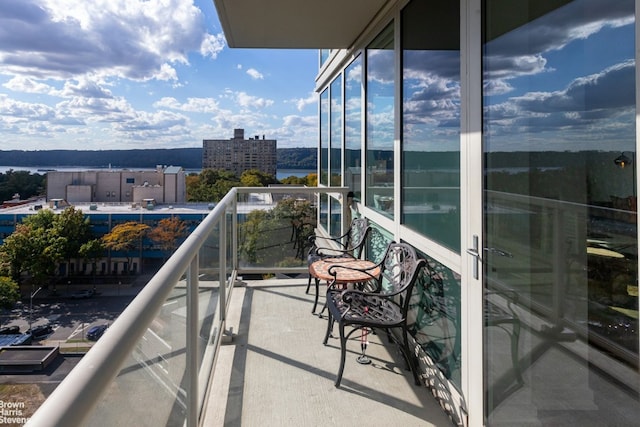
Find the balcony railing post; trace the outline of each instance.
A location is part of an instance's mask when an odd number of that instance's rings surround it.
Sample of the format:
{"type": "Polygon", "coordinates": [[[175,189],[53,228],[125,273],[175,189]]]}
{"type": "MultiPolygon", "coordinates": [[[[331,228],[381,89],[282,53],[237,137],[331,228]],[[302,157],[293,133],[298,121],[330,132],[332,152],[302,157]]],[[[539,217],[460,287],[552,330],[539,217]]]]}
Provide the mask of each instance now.
{"type": "Polygon", "coordinates": [[[190,264],[188,271],[186,293],[187,312],[186,317],[186,383],[187,427],[197,427],[198,423],[198,408],[199,404],[198,393],[198,376],[199,372],[198,359],[198,316],[199,274],[199,256],[196,254],[190,264]]]}
{"type": "Polygon", "coordinates": [[[227,306],[226,295],[226,262],[227,250],[226,246],[227,242],[226,233],[226,208],[225,210],[225,214],[219,224],[219,288],[220,310],[221,331],[225,331],[226,326],[225,322],[226,318],[226,310],[227,306]]]}
{"type": "Polygon", "coordinates": [[[237,207],[238,205],[238,201],[237,196],[232,203],[232,270],[238,270],[238,211],[237,207]]]}

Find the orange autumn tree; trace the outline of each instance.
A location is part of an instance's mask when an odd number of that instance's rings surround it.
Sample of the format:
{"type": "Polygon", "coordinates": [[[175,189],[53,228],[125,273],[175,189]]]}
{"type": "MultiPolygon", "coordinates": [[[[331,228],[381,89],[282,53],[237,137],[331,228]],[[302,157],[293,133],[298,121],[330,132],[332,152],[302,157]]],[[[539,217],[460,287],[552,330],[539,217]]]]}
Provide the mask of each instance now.
{"type": "Polygon", "coordinates": [[[150,228],[148,225],[132,221],[117,225],[108,233],[101,237],[105,247],[112,251],[122,252],[126,257],[128,261],[128,271],[132,271],[132,265],[133,255],[135,250],[141,247],[142,240],[145,236],[150,228]]]}
{"type": "Polygon", "coordinates": [[[163,251],[173,252],[178,246],[179,241],[187,235],[187,228],[185,222],[179,219],[179,217],[163,218],[159,221],[157,226],[149,231],[148,236],[151,240],[158,244],[163,251]]]}

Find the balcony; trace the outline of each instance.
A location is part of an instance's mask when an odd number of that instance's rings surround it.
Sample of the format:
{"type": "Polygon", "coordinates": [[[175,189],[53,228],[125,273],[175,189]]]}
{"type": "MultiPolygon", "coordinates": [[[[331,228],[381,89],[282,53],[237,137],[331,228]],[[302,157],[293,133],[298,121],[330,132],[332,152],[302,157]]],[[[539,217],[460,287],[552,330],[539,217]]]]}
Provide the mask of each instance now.
{"type": "MultiPolygon", "coordinates": [[[[383,337],[370,336],[367,354],[374,362],[370,365],[358,365],[355,359],[360,349],[359,336],[352,339],[341,388],[333,386],[339,362],[339,346],[336,339],[330,339],[328,347],[322,345],[327,321],[311,314],[314,295],[305,293],[307,282],[303,242],[305,235],[304,221],[297,221],[315,207],[311,202],[328,189],[277,187],[273,188],[238,188],[231,190],[158,272],[32,417],[27,425],[40,426],[119,425],[208,425],[417,425],[447,426],[452,424],[427,388],[415,386],[396,348],[383,337]],[[262,243],[250,239],[262,235],[262,243]],[[270,228],[254,229],[268,223],[270,228]],[[263,280],[249,280],[257,276],[263,276],[263,280]],[[275,208],[284,204],[288,209],[275,208]]],[[[343,202],[341,213],[320,212],[319,218],[337,224],[350,222],[346,188],[332,188],[331,192],[343,202]]]]}

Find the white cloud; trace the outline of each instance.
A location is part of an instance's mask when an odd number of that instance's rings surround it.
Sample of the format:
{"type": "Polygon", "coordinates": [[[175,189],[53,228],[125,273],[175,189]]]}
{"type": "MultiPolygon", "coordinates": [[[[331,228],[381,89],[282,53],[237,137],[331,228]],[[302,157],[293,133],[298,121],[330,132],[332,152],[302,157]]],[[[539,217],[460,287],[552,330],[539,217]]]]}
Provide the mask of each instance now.
{"type": "Polygon", "coordinates": [[[79,2],[75,0],[1,0],[0,5],[0,72],[9,75],[28,74],[37,79],[65,79],[88,75],[119,77],[142,81],[153,79],[174,80],[178,77],[171,64],[188,63],[188,54],[195,51],[214,58],[222,48],[222,36],[207,34],[202,12],[193,4],[193,0],[171,0],[155,1],[133,0],[93,0],[89,2],[79,2]]]}
{"type": "Polygon", "coordinates": [[[30,93],[37,93],[46,94],[53,90],[52,86],[47,85],[36,80],[25,76],[15,76],[7,82],[3,86],[13,91],[19,92],[30,93]]]}
{"type": "Polygon", "coordinates": [[[4,120],[11,122],[22,121],[45,121],[55,117],[55,110],[48,105],[37,103],[29,103],[16,100],[10,98],[4,94],[0,94],[0,110],[2,113],[0,117],[4,120]]]}
{"type": "Polygon", "coordinates": [[[235,92],[230,90],[226,90],[224,96],[226,98],[232,99],[236,104],[243,108],[254,109],[260,109],[269,107],[275,104],[273,100],[250,95],[243,91],[235,92]]]}
{"type": "Polygon", "coordinates": [[[52,91],[49,93],[63,97],[72,97],[77,96],[91,98],[112,98],[112,94],[109,90],[102,87],[103,82],[96,81],[87,77],[80,77],[76,80],[72,80],[66,81],[62,90],[60,91],[52,91]]]}
{"type": "Polygon", "coordinates": [[[317,104],[317,94],[313,92],[311,93],[310,93],[308,97],[304,98],[299,98],[293,101],[296,105],[296,108],[300,111],[301,111],[306,107],[310,105],[314,105],[317,104]]]}
{"type": "Polygon", "coordinates": [[[264,79],[264,76],[258,71],[252,68],[251,68],[246,71],[246,72],[248,75],[254,79],[264,79]]]}
{"type": "Polygon", "coordinates": [[[165,97],[154,103],[153,106],[157,108],[166,108],[188,112],[203,113],[215,113],[220,111],[217,101],[211,98],[188,98],[186,103],[180,103],[177,99],[170,97],[165,97]]]}
{"type": "Polygon", "coordinates": [[[223,50],[226,43],[225,39],[224,34],[220,33],[216,35],[207,34],[203,40],[200,49],[200,53],[205,57],[210,57],[213,59],[215,59],[219,53],[223,50]]]}

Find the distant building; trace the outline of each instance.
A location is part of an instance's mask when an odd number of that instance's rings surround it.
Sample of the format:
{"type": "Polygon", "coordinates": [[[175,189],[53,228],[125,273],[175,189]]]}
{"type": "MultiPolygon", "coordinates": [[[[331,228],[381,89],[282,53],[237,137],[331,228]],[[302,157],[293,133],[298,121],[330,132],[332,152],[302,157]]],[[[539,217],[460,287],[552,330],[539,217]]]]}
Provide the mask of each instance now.
{"type": "Polygon", "coordinates": [[[272,176],[276,176],[277,168],[277,141],[272,139],[267,140],[263,135],[261,140],[257,134],[254,138],[245,139],[244,134],[244,129],[234,129],[234,138],[226,140],[203,140],[203,160],[202,165],[203,169],[221,169],[233,172],[239,177],[246,170],[255,169],[272,176]]]}
{"type": "Polygon", "coordinates": [[[177,204],[186,202],[186,185],[185,172],[181,167],[173,166],[165,167],[159,166],[154,170],[100,170],[78,171],[53,171],[47,172],[47,200],[63,200],[71,204],[85,202],[108,203],[139,203],[151,199],[160,204],[177,204]]]}

